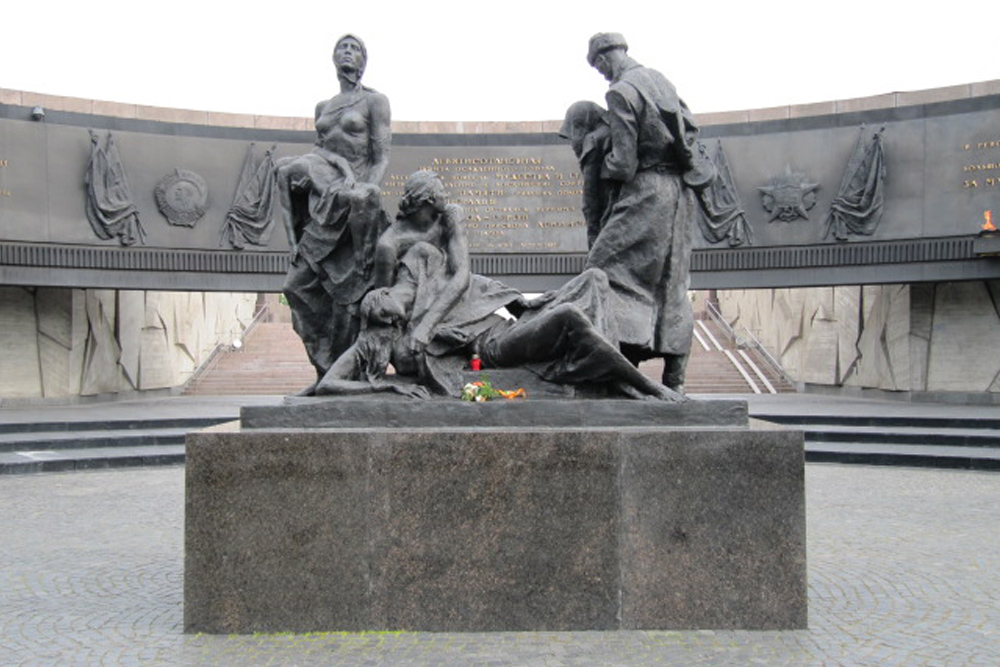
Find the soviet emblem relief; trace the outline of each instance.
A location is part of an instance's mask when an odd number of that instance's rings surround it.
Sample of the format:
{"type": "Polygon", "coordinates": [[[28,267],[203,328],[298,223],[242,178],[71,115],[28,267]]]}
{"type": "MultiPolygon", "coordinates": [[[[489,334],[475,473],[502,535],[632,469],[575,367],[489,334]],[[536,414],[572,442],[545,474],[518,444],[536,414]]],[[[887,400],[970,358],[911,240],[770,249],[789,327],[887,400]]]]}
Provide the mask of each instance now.
{"type": "Polygon", "coordinates": [[[816,192],[821,186],[817,183],[813,183],[808,180],[805,174],[791,171],[790,166],[786,166],[785,174],[778,176],[772,177],[765,186],[758,188],[762,195],[762,204],[764,208],[770,215],[768,222],[772,222],[777,219],[786,222],[791,222],[799,218],[808,219],[808,211],[816,205],[816,192]]]}
{"type": "Polygon", "coordinates": [[[188,170],[175,169],[173,173],[166,176],[158,183],[155,189],[155,197],[159,211],[173,225],[187,227],[193,227],[197,221],[203,217],[208,207],[208,188],[206,182],[200,175],[188,170]]]}

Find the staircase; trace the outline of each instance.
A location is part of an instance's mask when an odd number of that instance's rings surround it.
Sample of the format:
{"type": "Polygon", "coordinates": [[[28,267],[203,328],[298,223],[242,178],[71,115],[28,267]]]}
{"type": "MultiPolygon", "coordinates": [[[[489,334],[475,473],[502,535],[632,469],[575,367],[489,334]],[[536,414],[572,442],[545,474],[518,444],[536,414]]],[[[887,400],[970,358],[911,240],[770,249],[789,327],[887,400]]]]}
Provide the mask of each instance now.
{"type": "Polygon", "coordinates": [[[764,408],[753,413],[754,418],[786,425],[803,430],[805,434],[806,460],[810,462],[828,462],[987,470],[1000,470],[1000,418],[989,416],[989,409],[976,416],[946,416],[911,414],[905,416],[872,414],[792,414],[768,411],[764,408]]]}
{"type": "MultiPolygon", "coordinates": [[[[795,386],[773,368],[760,351],[752,347],[741,346],[735,341],[712,319],[705,318],[695,321],[695,341],[691,346],[701,354],[711,360],[705,374],[706,393],[721,393],[723,386],[733,387],[735,393],[769,393],[796,392],[795,386]],[[708,372],[712,368],[719,368],[719,374],[715,376],[708,372]]],[[[698,393],[693,388],[691,393],[698,393]]]]}
{"type": "Polygon", "coordinates": [[[42,472],[60,472],[89,469],[179,464],[185,461],[185,436],[187,432],[221,423],[227,419],[220,417],[150,418],[138,415],[133,419],[112,419],[18,423],[0,423],[0,475],[42,472]]]}
{"type": "Polygon", "coordinates": [[[277,322],[262,322],[255,325],[243,341],[243,346],[238,350],[227,350],[217,355],[210,363],[184,391],[184,395],[286,395],[298,392],[316,380],[316,374],[308,359],[302,343],[290,324],[277,322]]]}
{"type": "MultiPolygon", "coordinates": [[[[756,350],[739,348],[722,330],[716,322],[706,319],[700,319],[695,322],[694,336],[686,374],[685,392],[689,394],[746,394],[795,392],[796,388],[772,369],[756,350]]],[[[640,368],[646,375],[660,381],[663,366],[662,359],[653,359],[642,364],[640,368]]]]}

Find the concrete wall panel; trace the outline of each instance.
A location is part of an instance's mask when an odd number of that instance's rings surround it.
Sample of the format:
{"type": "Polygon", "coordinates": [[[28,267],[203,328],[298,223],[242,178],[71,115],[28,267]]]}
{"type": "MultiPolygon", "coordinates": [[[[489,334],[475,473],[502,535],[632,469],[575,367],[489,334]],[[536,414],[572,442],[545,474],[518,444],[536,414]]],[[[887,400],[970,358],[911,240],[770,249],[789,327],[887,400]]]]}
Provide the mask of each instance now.
{"type": "Polygon", "coordinates": [[[840,287],[832,289],[832,317],[828,316],[831,288],[806,288],[795,290],[744,290],[719,293],[723,314],[734,327],[749,327],[759,319],[771,323],[762,330],[761,341],[781,361],[786,371],[799,382],[907,392],[997,392],[1000,387],[1000,358],[995,351],[1000,322],[997,304],[998,282],[971,281],[958,283],[840,287]],[[770,294],[772,307],[765,305],[770,294]]]}
{"type": "Polygon", "coordinates": [[[1000,321],[985,282],[955,283],[940,285],[936,294],[935,313],[928,372],[928,385],[943,390],[956,390],[968,388],[978,391],[987,391],[993,385],[1000,370],[1000,356],[997,352],[1000,328],[1000,321]]]}
{"type": "Polygon", "coordinates": [[[34,296],[31,291],[21,288],[0,287],[0,365],[3,369],[2,387],[5,395],[15,397],[42,396],[42,377],[39,362],[39,355],[34,296]]]}

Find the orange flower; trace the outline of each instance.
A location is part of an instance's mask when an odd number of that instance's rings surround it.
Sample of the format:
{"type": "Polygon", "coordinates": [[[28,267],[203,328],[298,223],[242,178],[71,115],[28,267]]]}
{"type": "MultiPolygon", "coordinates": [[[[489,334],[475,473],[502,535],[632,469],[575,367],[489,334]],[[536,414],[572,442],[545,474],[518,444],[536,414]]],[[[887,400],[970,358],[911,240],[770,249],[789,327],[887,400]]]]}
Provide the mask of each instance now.
{"type": "Polygon", "coordinates": [[[513,391],[497,390],[504,398],[511,399],[521,397],[526,398],[526,393],[523,388],[519,388],[513,391]]]}

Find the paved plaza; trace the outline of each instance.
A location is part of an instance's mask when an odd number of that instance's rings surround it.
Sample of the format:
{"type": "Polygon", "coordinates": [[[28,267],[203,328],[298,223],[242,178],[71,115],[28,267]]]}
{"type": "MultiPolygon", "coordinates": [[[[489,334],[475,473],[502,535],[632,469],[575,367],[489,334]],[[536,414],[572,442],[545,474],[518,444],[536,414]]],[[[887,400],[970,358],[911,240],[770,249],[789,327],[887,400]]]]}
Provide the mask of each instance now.
{"type": "Polygon", "coordinates": [[[183,528],[183,466],[0,477],[0,665],[134,665],[345,666],[436,665],[449,666],[804,665],[943,666],[1000,664],[1000,475],[995,473],[812,464],[807,465],[810,630],[786,632],[705,631],[677,632],[566,632],[471,634],[392,633],[226,636],[182,635],[183,528]]]}

